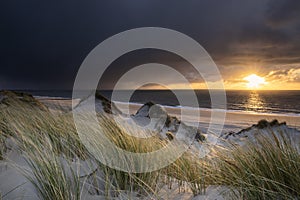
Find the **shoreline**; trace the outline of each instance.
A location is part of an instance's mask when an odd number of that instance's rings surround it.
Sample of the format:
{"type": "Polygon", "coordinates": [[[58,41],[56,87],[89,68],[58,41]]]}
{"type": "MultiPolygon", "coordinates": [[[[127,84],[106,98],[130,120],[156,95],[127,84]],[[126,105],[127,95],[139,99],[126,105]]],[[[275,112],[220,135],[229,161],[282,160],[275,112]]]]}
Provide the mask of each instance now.
{"type": "MultiPolygon", "coordinates": [[[[257,113],[242,111],[230,112],[232,111],[225,111],[226,113],[225,121],[224,126],[225,131],[236,131],[250,126],[257,123],[260,119],[265,119],[269,121],[276,119],[281,122],[286,121],[287,125],[293,128],[300,128],[300,115],[290,115],[270,113],[257,113]]],[[[186,115],[184,117],[189,120],[184,121],[192,125],[198,122],[200,127],[204,130],[207,129],[209,123],[211,119],[211,111],[205,108],[195,109],[191,109],[184,107],[161,106],[172,116],[180,117],[181,109],[184,109],[186,115]],[[200,118],[194,117],[200,115],[200,118]]],[[[63,98],[41,97],[35,97],[44,104],[51,109],[61,108],[64,110],[70,110],[72,107],[72,99],[63,98]]],[[[133,103],[129,103],[129,113],[128,110],[128,104],[123,102],[114,102],[117,107],[123,112],[127,114],[135,114],[136,112],[143,104],[133,103]]],[[[221,110],[217,112],[225,112],[221,110]]]]}
{"type": "MultiPolygon", "coordinates": [[[[291,112],[289,113],[271,112],[269,113],[265,112],[261,112],[249,111],[241,110],[235,109],[237,110],[229,109],[224,110],[220,109],[220,111],[226,111],[226,113],[231,114],[237,113],[238,114],[257,115],[269,116],[273,116],[292,117],[300,117],[300,113],[295,113],[291,112]]],[[[205,112],[205,111],[209,112],[213,109],[209,108],[201,107],[197,108],[193,107],[176,105],[171,105],[157,104],[167,109],[169,108],[174,109],[174,108],[177,109],[196,110],[200,110],[201,112],[205,112]]],[[[36,99],[44,101],[49,101],[51,100],[56,101],[54,100],[61,101],[72,101],[72,99],[71,98],[61,97],[38,96],[34,96],[36,99]]],[[[134,102],[129,102],[129,106],[130,105],[134,107],[136,106],[140,107],[144,105],[145,104],[134,102]]],[[[123,104],[126,105],[128,104],[125,102],[118,101],[114,101],[114,103],[122,106],[123,104]]]]}

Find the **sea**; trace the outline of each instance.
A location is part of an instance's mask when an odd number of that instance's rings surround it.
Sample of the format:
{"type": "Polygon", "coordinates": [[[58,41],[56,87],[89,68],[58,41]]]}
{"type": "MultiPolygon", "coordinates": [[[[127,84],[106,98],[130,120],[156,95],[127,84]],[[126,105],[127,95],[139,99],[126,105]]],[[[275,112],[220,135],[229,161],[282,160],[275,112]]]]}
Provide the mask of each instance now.
{"type": "MultiPolygon", "coordinates": [[[[264,113],[269,113],[300,116],[300,90],[268,90],[270,91],[262,90],[253,91],[249,90],[230,90],[226,92],[226,98],[227,102],[226,106],[228,111],[237,112],[264,113]]],[[[151,101],[158,104],[166,106],[183,107],[193,107],[193,105],[186,104],[182,106],[176,96],[177,95],[189,99],[192,92],[185,90],[177,90],[173,92],[169,90],[139,90],[133,91],[126,90],[122,91],[118,91],[118,99],[115,101],[123,102],[127,102],[125,96],[132,92],[130,99],[130,103],[144,104],[145,103],[151,101]]],[[[28,92],[38,97],[70,98],[72,98],[72,90],[28,90],[23,92],[28,92]]],[[[199,107],[205,109],[211,109],[211,100],[209,90],[194,90],[195,94],[197,98],[199,107]]],[[[101,90],[100,93],[109,99],[111,98],[113,91],[111,90],[101,90]]]]}

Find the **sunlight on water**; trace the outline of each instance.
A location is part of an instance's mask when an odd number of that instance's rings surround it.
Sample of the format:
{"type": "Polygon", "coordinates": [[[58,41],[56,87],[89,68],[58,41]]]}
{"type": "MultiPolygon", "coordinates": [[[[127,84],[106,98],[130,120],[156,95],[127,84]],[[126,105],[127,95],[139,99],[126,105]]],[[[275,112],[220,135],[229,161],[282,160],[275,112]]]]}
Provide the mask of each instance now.
{"type": "Polygon", "coordinates": [[[247,101],[246,102],[245,107],[247,111],[252,111],[259,112],[257,111],[261,112],[265,111],[265,104],[263,100],[260,96],[256,91],[251,91],[253,92],[249,93],[249,97],[247,101]]]}

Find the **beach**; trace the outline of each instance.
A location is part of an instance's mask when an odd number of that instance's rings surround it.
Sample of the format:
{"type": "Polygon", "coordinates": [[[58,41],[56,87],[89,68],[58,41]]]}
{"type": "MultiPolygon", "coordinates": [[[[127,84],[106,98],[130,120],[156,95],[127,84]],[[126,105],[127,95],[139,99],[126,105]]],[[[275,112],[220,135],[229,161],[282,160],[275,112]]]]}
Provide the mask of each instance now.
{"type": "MultiPolygon", "coordinates": [[[[300,115],[279,114],[271,113],[259,113],[243,111],[226,111],[226,117],[224,123],[224,131],[238,131],[242,129],[246,128],[254,124],[263,119],[270,121],[276,119],[280,122],[286,122],[288,126],[296,128],[300,128],[300,115]]],[[[205,131],[210,123],[211,117],[211,109],[204,109],[198,108],[198,109],[171,107],[173,106],[163,106],[169,115],[178,117],[180,119],[181,114],[181,109],[185,109],[184,113],[189,115],[184,116],[185,121],[190,124],[195,124],[195,122],[198,122],[201,129],[205,131]]],[[[54,110],[60,109],[67,110],[72,110],[72,100],[70,99],[55,98],[47,97],[42,98],[38,98],[39,100],[50,108],[54,110]]],[[[115,104],[122,112],[131,114],[135,114],[138,110],[144,104],[133,103],[115,102],[115,104]]],[[[74,100],[75,104],[79,103],[79,100],[74,100]]]]}

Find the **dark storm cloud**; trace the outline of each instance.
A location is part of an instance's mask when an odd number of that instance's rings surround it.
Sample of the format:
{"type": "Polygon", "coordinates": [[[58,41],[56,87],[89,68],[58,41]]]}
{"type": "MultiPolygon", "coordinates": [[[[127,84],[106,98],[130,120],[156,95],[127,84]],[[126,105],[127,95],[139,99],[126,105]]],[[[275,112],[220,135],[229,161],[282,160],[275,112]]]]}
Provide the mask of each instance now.
{"type": "MultiPolygon", "coordinates": [[[[23,87],[22,85],[16,86],[14,82],[24,81],[24,85],[31,87],[32,82],[36,83],[36,87],[63,88],[68,85],[76,73],[78,67],[84,58],[88,53],[96,44],[101,37],[108,33],[94,30],[91,23],[86,23],[80,18],[84,15],[88,15],[85,20],[93,19],[92,14],[87,11],[96,9],[78,1],[57,3],[50,1],[37,1],[31,0],[29,1],[10,1],[1,6],[1,22],[2,26],[1,31],[1,74],[5,75],[9,81],[11,79],[13,87],[23,87]]],[[[102,18],[98,18],[100,24],[106,21],[101,22],[102,18]]]]}
{"type": "Polygon", "coordinates": [[[300,1],[296,0],[288,0],[284,1],[278,0],[276,0],[271,2],[269,8],[267,11],[267,22],[271,25],[275,27],[278,27],[290,25],[294,23],[298,23],[299,25],[300,11],[300,1]]]}
{"type": "Polygon", "coordinates": [[[238,35],[230,45],[228,53],[222,54],[220,59],[218,59],[223,65],[234,65],[241,66],[248,62],[259,63],[271,68],[275,65],[300,64],[300,58],[300,2],[296,0],[276,1],[270,1],[266,3],[265,8],[259,19],[251,21],[245,21],[241,27],[238,35]]]}
{"type": "MultiPolygon", "coordinates": [[[[161,50],[153,49],[146,49],[130,52],[120,57],[111,64],[106,70],[100,81],[99,87],[104,89],[112,87],[121,77],[121,76],[134,67],[147,63],[159,63],[173,68],[183,75],[191,82],[196,82],[203,81],[200,75],[194,67],[187,61],[183,58],[173,53],[161,50]],[[116,69],[118,70],[116,73],[116,69]]],[[[153,82],[159,82],[159,79],[163,78],[164,74],[158,73],[157,76],[153,76],[153,82]]],[[[174,84],[179,80],[173,79],[174,80],[169,82],[174,84]]],[[[145,73],[143,76],[147,76],[145,73]]],[[[150,83],[148,87],[151,85],[150,83]]]]}
{"type": "MultiPolygon", "coordinates": [[[[163,1],[157,0],[111,1],[100,1],[96,0],[86,1],[77,0],[53,1],[28,0],[24,1],[11,0],[0,2],[0,9],[1,34],[0,59],[1,72],[0,77],[0,88],[63,89],[72,87],[78,68],[88,53],[103,40],[115,34],[128,29],[147,26],[156,26],[174,29],[190,36],[203,45],[217,63],[224,78],[229,76],[234,66],[242,66],[248,63],[257,62],[265,64],[267,72],[274,68],[274,65],[296,65],[300,63],[300,34],[299,1],[294,0],[278,1],[261,0],[241,1],[236,0],[222,1],[163,1]]],[[[186,62],[164,52],[156,53],[135,53],[121,58],[114,63],[107,72],[107,76],[102,79],[103,87],[109,88],[116,79],[133,66],[151,61],[157,61],[170,65],[186,75],[191,81],[199,81],[197,77],[186,62]]]]}

